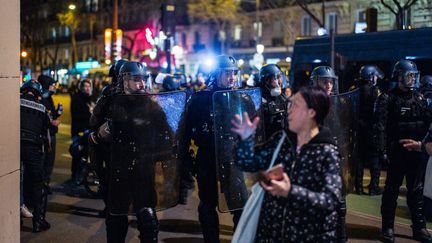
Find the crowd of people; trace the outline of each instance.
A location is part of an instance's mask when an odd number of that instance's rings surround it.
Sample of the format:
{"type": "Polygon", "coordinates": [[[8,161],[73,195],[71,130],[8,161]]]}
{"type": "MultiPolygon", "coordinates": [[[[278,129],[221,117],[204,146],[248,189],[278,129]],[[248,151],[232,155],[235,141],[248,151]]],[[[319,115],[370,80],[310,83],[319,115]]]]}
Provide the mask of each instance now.
{"type": "MultiPolygon", "coordinates": [[[[234,232],[242,215],[242,209],[248,199],[248,193],[242,172],[260,172],[259,182],[265,193],[256,230],[255,242],[344,242],[348,239],[345,230],[346,203],[342,175],[342,157],[331,130],[327,128],[326,120],[330,110],[332,97],[339,95],[338,78],[331,66],[318,66],[312,71],[309,80],[293,90],[282,69],[274,64],[267,64],[248,80],[241,80],[237,61],[232,56],[222,55],[217,57],[215,66],[211,72],[198,74],[194,83],[182,73],[150,75],[145,66],[138,62],[120,60],[110,67],[111,82],[103,88],[95,102],[91,80],[86,79],[79,82],[77,89],[71,96],[71,147],[72,163],[70,184],[78,186],[82,183],[83,159],[89,158],[96,166],[101,182],[100,190],[106,207],[103,214],[106,219],[107,242],[124,242],[127,233],[129,208],[132,202],[141,242],[157,242],[159,229],[156,209],[161,201],[158,197],[155,173],[152,169],[157,161],[179,161],[179,180],[172,192],[178,196],[177,203],[187,204],[188,191],[196,179],[199,199],[198,214],[205,242],[219,242],[219,222],[217,210],[223,193],[229,212],[233,215],[234,232]],[[281,177],[275,178],[264,172],[269,166],[272,156],[282,169],[281,177]],[[253,88],[258,88],[260,96],[256,101],[253,88]],[[175,102],[164,99],[175,97],[175,102]]],[[[394,220],[400,186],[406,177],[407,203],[411,214],[413,239],[423,242],[432,242],[432,238],[426,228],[426,215],[430,220],[431,200],[423,197],[423,188],[428,155],[432,154],[432,132],[428,132],[432,117],[430,97],[431,78],[425,75],[420,83],[419,71],[413,61],[401,60],[395,64],[391,78],[397,86],[390,90],[381,90],[376,84],[384,75],[376,65],[365,65],[360,69],[357,85],[352,90],[359,93],[358,141],[359,157],[355,159],[355,193],[364,195],[363,174],[365,164],[369,164],[371,174],[368,195],[382,195],[382,237],[385,242],[394,242],[394,220]],[[381,167],[387,161],[387,172],[384,190],[379,187],[381,167]]],[[[51,228],[45,217],[50,178],[54,165],[56,137],[63,107],[55,107],[51,97],[55,92],[55,80],[42,74],[38,79],[25,82],[21,88],[21,207],[22,217],[33,217],[33,233],[51,228]],[[25,205],[33,207],[32,213],[25,205]]]]}

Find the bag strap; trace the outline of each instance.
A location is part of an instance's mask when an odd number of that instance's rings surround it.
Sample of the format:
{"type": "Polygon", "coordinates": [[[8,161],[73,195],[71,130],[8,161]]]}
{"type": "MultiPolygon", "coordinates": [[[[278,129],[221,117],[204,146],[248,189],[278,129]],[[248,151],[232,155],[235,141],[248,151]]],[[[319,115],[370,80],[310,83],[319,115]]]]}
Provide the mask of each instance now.
{"type": "Polygon", "coordinates": [[[277,156],[279,153],[281,147],[287,135],[286,135],[285,131],[282,131],[283,133],[282,137],[281,137],[275,150],[272,156],[272,159],[269,167],[267,171],[273,167],[275,161],[277,156]]]}

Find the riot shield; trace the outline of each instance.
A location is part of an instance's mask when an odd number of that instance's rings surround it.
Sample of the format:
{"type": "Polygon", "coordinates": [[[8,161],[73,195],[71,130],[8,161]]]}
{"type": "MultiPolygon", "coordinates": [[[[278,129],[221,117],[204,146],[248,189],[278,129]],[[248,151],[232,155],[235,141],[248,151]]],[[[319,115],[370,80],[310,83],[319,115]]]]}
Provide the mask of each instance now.
{"type": "MultiPolygon", "coordinates": [[[[255,175],[250,173],[243,173],[235,164],[235,148],[238,141],[238,136],[231,131],[232,125],[231,121],[237,113],[242,116],[243,112],[248,112],[251,119],[260,114],[261,100],[261,90],[256,88],[254,89],[236,90],[222,91],[218,91],[213,94],[213,105],[215,144],[216,168],[218,180],[218,208],[220,212],[224,212],[238,210],[242,209],[246,202],[250,192],[250,188],[256,180],[255,175]]],[[[258,142],[262,142],[264,135],[263,125],[259,125],[255,137],[258,142]]]]}
{"type": "Polygon", "coordinates": [[[331,96],[331,106],[330,111],[324,123],[330,130],[338,146],[339,151],[342,158],[342,174],[345,190],[347,193],[353,191],[355,182],[355,166],[357,162],[358,154],[358,145],[357,141],[359,108],[359,90],[357,89],[353,91],[337,95],[331,96]]]}
{"type": "Polygon", "coordinates": [[[179,170],[180,163],[177,158],[179,147],[179,142],[182,131],[183,116],[186,100],[186,93],[182,91],[159,94],[143,95],[119,95],[113,98],[111,105],[112,117],[111,132],[113,139],[111,153],[112,163],[110,175],[110,189],[109,196],[112,207],[113,214],[126,214],[131,201],[135,202],[135,207],[155,207],[160,210],[175,206],[178,200],[180,175],[179,170]]]}

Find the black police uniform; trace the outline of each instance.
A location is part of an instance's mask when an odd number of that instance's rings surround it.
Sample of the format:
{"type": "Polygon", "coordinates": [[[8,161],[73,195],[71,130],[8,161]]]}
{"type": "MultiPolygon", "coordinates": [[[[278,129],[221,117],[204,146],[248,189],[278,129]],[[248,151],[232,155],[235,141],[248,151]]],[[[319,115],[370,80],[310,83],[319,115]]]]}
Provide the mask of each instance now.
{"type": "MultiPolygon", "coordinates": [[[[92,106],[92,97],[87,95],[80,91],[73,95],[71,99],[71,119],[72,117],[71,126],[71,135],[73,141],[78,141],[84,134],[84,132],[90,128],[89,122],[91,115],[90,107],[92,106]]],[[[72,161],[72,165],[71,170],[72,174],[72,178],[76,183],[80,183],[82,170],[81,157],[77,156],[73,156],[72,161]]],[[[87,151],[88,147],[84,147],[84,151],[87,151]]]]}
{"type": "Polygon", "coordinates": [[[43,193],[43,188],[44,170],[43,172],[44,141],[47,137],[48,133],[48,129],[50,122],[45,106],[36,100],[34,96],[26,94],[22,94],[20,102],[21,102],[20,108],[21,122],[20,130],[21,138],[20,154],[22,162],[24,166],[24,190],[31,194],[32,204],[34,208],[33,215],[33,231],[38,232],[43,230],[49,228],[49,224],[45,221],[46,203],[47,197],[46,193],[43,193]]]}
{"type": "MultiPolygon", "coordinates": [[[[199,219],[203,233],[204,239],[207,243],[219,242],[219,221],[216,209],[218,205],[218,178],[216,172],[215,148],[213,102],[212,96],[216,90],[204,90],[192,95],[188,102],[186,110],[185,137],[185,141],[193,147],[195,147],[195,151],[191,154],[187,145],[188,150],[183,152],[183,160],[186,166],[191,170],[192,174],[196,176],[198,187],[198,194],[200,201],[198,208],[199,219]]],[[[232,212],[233,216],[234,228],[237,226],[242,210],[237,210],[232,212]]],[[[247,106],[245,110],[251,110],[247,106]]]]}
{"type": "MultiPolygon", "coordinates": [[[[157,149],[154,144],[166,148],[162,143],[170,140],[169,133],[162,137],[155,133],[162,130],[169,131],[169,127],[166,116],[159,105],[146,95],[139,95],[141,104],[137,107],[136,100],[133,96],[125,97],[119,99],[114,94],[110,103],[111,116],[112,122],[110,126],[110,131],[112,135],[110,169],[109,173],[108,210],[106,220],[107,242],[112,243],[124,242],[128,229],[128,218],[129,206],[132,201],[137,220],[137,227],[140,233],[140,239],[142,243],[158,242],[159,223],[156,214],[157,194],[155,188],[154,162],[166,159],[155,153],[157,149]],[[153,109],[151,118],[145,116],[148,112],[145,107],[153,109]],[[135,107],[135,113],[128,112],[125,108],[135,107]],[[146,129],[148,137],[143,137],[144,133],[142,129],[146,129]],[[117,102],[127,102],[121,105],[117,102]]],[[[119,71],[120,75],[136,75],[143,76],[147,74],[145,68],[141,63],[135,62],[125,62],[119,71]]],[[[117,90],[123,90],[122,78],[119,79],[117,90]]]]}
{"type": "Polygon", "coordinates": [[[262,89],[262,104],[263,118],[265,130],[265,137],[269,138],[276,132],[282,130],[289,131],[288,127],[287,112],[287,97],[283,93],[275,97],[271,95],[267,88],[262,89]]]}
{"type": "MultiPolygon", "coordinates": [[[[107,206],[108,178],[108,173],[106,172],[110,170],[110,143],[106,139],[95,136],[96,141],[92,142],[90,139],[89,144],[89,153],[91,161],[96,167],[96,172],[99,177],[100,181],[100,192],[105,203],[107,206]]],[[[90,118],[89,124],[91,131],[97,134],[99,129],[105,122],[109,123],[111,118],[110,107],[110,103],[113,95],[115,95],[116,89],[111,83],[102,89],[101,94],[97,101],[92,114],[90,118]]]]}
{"type": "Polygon", "coordinates": [[[407,195],[407,203],[411,213],[412,226],[414,230],[425,228],[426,225],[423,213],[423,184],[426,161],[424,155],[419,152],[406,150],[398,141],[404,138],[420,141],[426,133],[432,117],[430,111],[427,107],[427,102],[421,94],[415,91],[403,91],[399,88],[395,88],[387,94],[383,94],[378,98],[377,107],[378,120],[377,124],[379,145],[378,149],[382,151],[387,147],[389,159],[389,165],[382,200],[381,210],[383,229],[393,229],[395,213],[399,191],[401,185],[404,177],[406,177],[407,195]]]}
{"type": "Polygon", "coordinates": [[[373,86],[366,81],[362,81],[359,88],[360,94],[359,126],[359,159],[356,165],[356,183],[355,185],[357,194],[363,194],[363,178],[364,164],[369,161],[370,165],[371,179],[369,187],[369,193],[372,195],[379,194],[379,180],[381,168],[378,151],[376,149],[377,137],[373,127],[375,127],[377,120],[375,110],[375,104],[381,92],[378,86],[373,86]]]}

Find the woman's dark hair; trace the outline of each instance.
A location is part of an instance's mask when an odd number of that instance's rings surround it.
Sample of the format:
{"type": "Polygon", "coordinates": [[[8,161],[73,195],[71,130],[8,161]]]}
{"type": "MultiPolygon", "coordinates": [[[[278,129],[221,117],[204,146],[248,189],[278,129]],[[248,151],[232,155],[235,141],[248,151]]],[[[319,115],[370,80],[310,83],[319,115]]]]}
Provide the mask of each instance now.
{"type": "Polygon", "coordinates": [[[324,120],[328,114],[330,109],[330,97],[323,88],[322,88],[318,86],[305,86],[300,89],[299,92],[302,96],[306,103],[308,107],[308,108],[312,109],[316,112],[315,119],[318,125],[322,125],[324,121],[324,120]]]}

